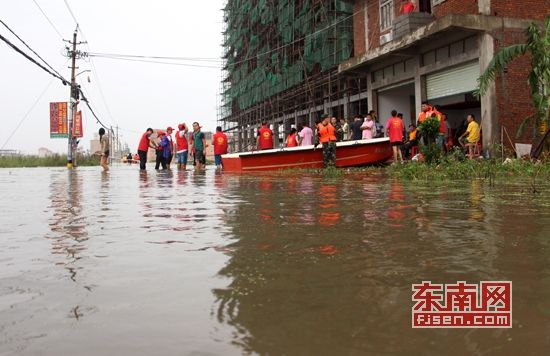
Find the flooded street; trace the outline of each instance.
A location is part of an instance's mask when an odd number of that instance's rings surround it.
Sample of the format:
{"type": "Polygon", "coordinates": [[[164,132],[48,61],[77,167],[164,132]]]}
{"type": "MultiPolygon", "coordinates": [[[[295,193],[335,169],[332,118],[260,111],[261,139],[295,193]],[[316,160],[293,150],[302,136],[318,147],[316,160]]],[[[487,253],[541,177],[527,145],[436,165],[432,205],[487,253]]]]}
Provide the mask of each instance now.
{"type": "Polygon", "coordinates": [[[528,183],[504,182],[491,187],[480,181],[433,183],[390,180],[381,173],[362,172],[331,179],[312,174],[218,175],[210,166],[206,173],[149,171],[142,175],[135,166],[116,166],[106,175],[95,166],[69,172],[64,168],[0,169],[0,191],[3,199],[0,217],[0,355],[234,355],[243,354],[278,355],[518,355],[542,355],[550,350],[550,197],[547,185],[538,196],[530,193],[528,183]],[[513,284],[513,329],[411,329],[411,284],[425,280],[442,283],[512,280],[513,284]]]}

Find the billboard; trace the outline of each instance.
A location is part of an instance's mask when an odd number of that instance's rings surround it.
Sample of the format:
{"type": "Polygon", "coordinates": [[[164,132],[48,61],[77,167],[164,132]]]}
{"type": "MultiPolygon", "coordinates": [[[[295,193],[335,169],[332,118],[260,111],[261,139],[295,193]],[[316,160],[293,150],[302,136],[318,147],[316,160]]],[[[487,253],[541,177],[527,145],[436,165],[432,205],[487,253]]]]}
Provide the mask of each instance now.
{"type": "Polygon", "coordinates": [[[68,138],[68,102],[54,102],[50,104],[50,138],[68,138]]]}
{"type": "Polygon", "coordinates": [[[83,132],[82,117],[82,113],[83,112],[79,111],[75,114],[75,117],[73,123],[73,137],[79,138],[83,137],[83,132]]]}

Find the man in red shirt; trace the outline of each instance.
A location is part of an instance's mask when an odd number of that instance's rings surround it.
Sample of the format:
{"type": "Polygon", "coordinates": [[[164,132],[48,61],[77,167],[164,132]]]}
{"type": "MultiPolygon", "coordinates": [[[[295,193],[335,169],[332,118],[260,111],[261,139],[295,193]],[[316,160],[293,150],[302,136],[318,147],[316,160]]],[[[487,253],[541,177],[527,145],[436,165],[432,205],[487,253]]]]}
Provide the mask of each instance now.
{"type": "Polygon", "coordinates": [[[267,122],[263,121],[262,125],[258,131],[257,142],[257,146],[258,150],[263,150],[272,149],[273,147],[273,134],[272,130],[268,127],[267,122]]]}
{"type": "Polygon", "coordinates": [[[390,141],[393,151],[393,158],[394,162],[399,162],[397,161],[403,162],[402,154],[400,148],[403,140],[404,124],[402,120],[397,116],[397,111],[393,109],[391,113],[392,117],[387,121],[386,127],[387,133],[390,139],[390,141]]]}
{"type": "Polygon", "coordinates": [[[138,152],[140,163],[140,170],[145,170],[146,168],[147,156],[148,151],[150,147],[156,149],[157,146],[155,142],[150,139],[150,137],[153,133],[153,129],[152,128],[148,128],[141,138],[138,147],[138,152]]]}
{"type": "Polygon", "coordinates": [[[222,160],[221,155],[228,153],[228,144],[227,137],[222,131],[222,129],[219,125],[216,129],[216,133],[213,135],[212,144],[214,148],[214,156],[215,160],[216,170],[220,170],[223,169],[223,164],[222,160]]]}

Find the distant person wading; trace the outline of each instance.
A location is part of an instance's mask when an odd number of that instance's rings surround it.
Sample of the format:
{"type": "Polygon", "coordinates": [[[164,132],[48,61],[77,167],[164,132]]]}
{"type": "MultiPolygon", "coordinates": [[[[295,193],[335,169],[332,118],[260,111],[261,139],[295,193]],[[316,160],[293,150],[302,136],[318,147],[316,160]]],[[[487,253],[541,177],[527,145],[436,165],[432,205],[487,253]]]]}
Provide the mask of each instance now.
{"type": "Polygon", "coordinates": [[[98,132],[99,133],[101,149],[101,153],[100,164],[104,171],[108,171],[109,169],[108,163],[109,151],[110,148],[109,143],[109,139],[107,135],[105,134],[105,130],[104,128],[100,128],[98,132]]]}

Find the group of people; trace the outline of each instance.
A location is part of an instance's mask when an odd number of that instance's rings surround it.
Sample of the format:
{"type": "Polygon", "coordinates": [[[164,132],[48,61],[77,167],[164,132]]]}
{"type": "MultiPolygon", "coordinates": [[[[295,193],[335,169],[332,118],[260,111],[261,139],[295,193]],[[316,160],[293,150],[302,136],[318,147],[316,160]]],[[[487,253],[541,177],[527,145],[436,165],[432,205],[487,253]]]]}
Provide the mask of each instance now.
{"type": "MultiPolygon", "coordinates": [[[[154,149],[156,153],[155,169],[158,170],[162,167],[163,170],[169,169],[175,157],[178,170],[186,170],[189,155],[193,156],[193,164],[196,170],[203,170],[206,163],[206,157],[205,150],[209,146],[198,122],[194,122],[192,126],[192,131],[191,133],[185,123],[180,123],[174,137],[172,135],[174,130],[171,126],[167,127],[166,131],[157,130],[156,137],[153,136],[154,130],[150,127],[142,135],[138,147],[138,153],[141,171],[146,169],[147,157],[150,148],[154,149]]],[[[211,142],[213,146],[216,169],[219,170],[223,169],[222,155],[228,153],[228,145],[227,136],[222,132],[222,128],[218,126],[211,142]]]]}
{"type": "MultiPolygon", "coordinates": [[[[324,166],[334,166],[336,162],[336,142],[351,140],[354,141],[388,136],[392,147],[394,162],[402,162],[406,159],[412,158],[418,151],[419,142],[428,143],[428,138],[421,135],[416,124],[411,123],[406,132],[402,114],[392,109],[391,116],[387,121],[385,128],[380,124],[375,111],[371,110],[366,116],[358,115],[354,118],[353,122],[349,123],[344,119],[323,115],[320,120],[315,126],[315,131],[306,123],[298,125],[290,130],[285,142],[285,147],[294,147],[321,144],[323,148],[324,166]]],[[[431,117],[439,121],[439,131],[434,143],[444,151],[458,144],[467,150],[468,157],[472,159],[475,155],[475,150],[480,140],[480,126],[475,120],[474,114],[468,114],[465,125],[460,127],[457,135],[451,135],[447,123],[446,116],[438,105],[433,106],[425,102],[417,119],[418,126],[431,117]]],[[[258,150],[272,149],[274,144],[272,131],[266,122],[262,122],[262,126],[258,130],[256,145],[258,150]]]]}

